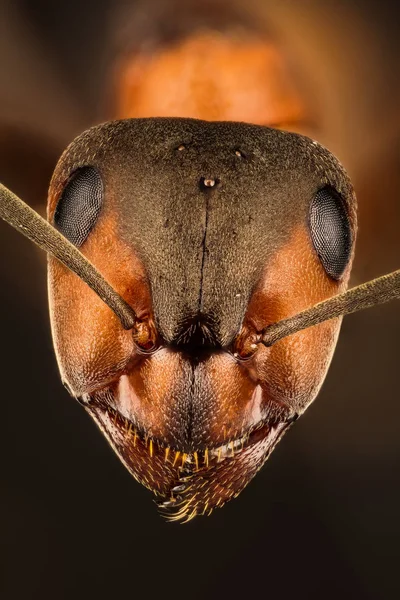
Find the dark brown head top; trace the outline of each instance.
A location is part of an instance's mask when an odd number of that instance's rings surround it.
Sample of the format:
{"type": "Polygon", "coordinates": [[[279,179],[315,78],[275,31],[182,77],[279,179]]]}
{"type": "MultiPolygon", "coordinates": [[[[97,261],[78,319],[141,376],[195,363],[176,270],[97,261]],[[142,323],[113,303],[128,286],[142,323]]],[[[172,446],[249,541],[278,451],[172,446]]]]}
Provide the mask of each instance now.
{"type": "Polygon", "coordinates": [[[356,205],[351,183],[337,160],[317,143],[299,135],[241,123],[154,118],[111,122],[91,129],[75,140],[62,156],[52,180],[49,195],[48,218],[94,265],[134,310],[137,318],[134,330],[124,330],[119,320],[91,289],[54,258],[48,260],[52,330],[62,378],[72,394],[80,399],[131,473],[157,495],[160,505],[170,518],[186,520],[211,511],[239,493],[261,467],[284,432],[315,398],[327,371],[339,332],[340,318],[330,320],[285,338],[269,348],[259,343],[262,329],[347,289],[356,232],[356,205]]]}

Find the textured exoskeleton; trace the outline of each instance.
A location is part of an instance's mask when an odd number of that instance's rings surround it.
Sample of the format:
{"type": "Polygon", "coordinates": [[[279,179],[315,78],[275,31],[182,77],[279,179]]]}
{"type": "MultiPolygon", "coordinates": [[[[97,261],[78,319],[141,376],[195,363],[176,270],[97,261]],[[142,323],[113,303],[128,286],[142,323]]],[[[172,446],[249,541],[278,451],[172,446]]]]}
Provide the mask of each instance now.
{"type": "Polygon", "coordinates": [[[260,332],[268,326],[347,289],[356,235],[356,205],[351,183],[338,161],[318,143],[297,134],[241,123],[209,122],[186,119],[134,119],[98,125],[79,136],[64,153],[54,173],[49,192],[48,218],[89,259],[136,313],[137,323],[133,330],[124,330],[115,314],[78,278],[54,258],[49,258],[49,285],[52,331],[62,379],[72,394],[80,399],[131,473],[154,492],[171,518],[186,519],[212,510],[238,494],[261,467],[284,432],[315,398],[326,374],[338,336],[341,318],[331,319],[282,339],[270,348],[259,343],[260,332]]]}

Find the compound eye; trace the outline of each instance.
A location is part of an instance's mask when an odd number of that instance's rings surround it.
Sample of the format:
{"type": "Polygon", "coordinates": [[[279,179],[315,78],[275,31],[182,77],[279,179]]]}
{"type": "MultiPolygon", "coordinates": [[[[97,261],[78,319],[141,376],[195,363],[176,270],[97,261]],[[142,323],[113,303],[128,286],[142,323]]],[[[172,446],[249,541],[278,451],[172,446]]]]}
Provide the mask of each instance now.
{"type": "Polygon", "coordinates": [[[102,206],[104,194],[103,183],[99,173],[94,167],[87,166],[78,169],[72,174],[67,183],[58,202],[55,213],[54,222],[57,229],[71,242],[76,246],[79,247],[84,243],[95,224],[97,220],[102,206]]]}
{"type": "Polygon", "coordinates": [[[339,194],[332,187],[325,187],[317,192],[311,203],[310,210],[310,231],[314,247],[327,274],[335,280],[339,280],[342,276],[350,260],[352,245],[352,240],[351,229],[345,203],[339,194]]]}

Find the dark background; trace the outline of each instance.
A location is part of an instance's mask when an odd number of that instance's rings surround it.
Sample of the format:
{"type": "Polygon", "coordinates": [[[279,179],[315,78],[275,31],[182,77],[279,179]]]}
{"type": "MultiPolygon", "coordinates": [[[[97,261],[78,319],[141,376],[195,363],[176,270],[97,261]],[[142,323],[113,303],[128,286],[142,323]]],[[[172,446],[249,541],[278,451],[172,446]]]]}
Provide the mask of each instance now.
{"type": "MultiPolygon", "coordinates": [[[[208,518],[199,518],[184,526],[164,523],[157,514],[150,494],[130,477],[79,405],[68,397],[60,383],[51,342],[47,311],[45,257],[4,223],[0,225],[1,388],[0,598],[5,600],[146,597],[224,598],[265,597],[320,599],[399,599],[400,487],[399,303],[393,303],[346,318],[331,369],[318,399],[278,447],[265,467],[239,498],[208,518]]],[[[313,135],[339,155],[354,181],[360,204],[360,234],[352,284],[400,267],[400,108],[400,22],[397,2],[348,1],[260,2],[249,0],[248,7],[285,51],[312,121],[313,135]]],[[[44,213],[46,188],[57,158],[67,143],[84,128],[109,116],[108,78],[115,48],[114,16],[129,4],[102,1],[0,1],[0,179],[44,213]]],[[[157,11],[157,1],[147,3],[149,14],[157,11]]]]}

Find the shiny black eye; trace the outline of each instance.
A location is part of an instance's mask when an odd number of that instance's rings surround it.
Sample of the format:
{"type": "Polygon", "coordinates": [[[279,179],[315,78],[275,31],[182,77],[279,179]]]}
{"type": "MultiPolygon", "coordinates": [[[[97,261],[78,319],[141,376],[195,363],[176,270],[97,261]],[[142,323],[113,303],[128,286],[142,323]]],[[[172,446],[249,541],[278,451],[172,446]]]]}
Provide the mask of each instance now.
{"type": "Polygon", "coordinates": [[[74,172],[68,181],[57,204],[54,219],[55,226],[68,240],[78,247],[84,243],[95,224],[100,212],[103,200],[103,184],[99,172],[93,167],[88,166],[80,168],[74,172]]]}
{"type": "Polygon", "coordinates": [[[346,208],[344,202],[339,194],[332,187],[326,187],[317,192],[311,203],[310,210],[310,225],[311,237],[316,251],[327,274],[331,277],[336,280],[340,279],[348,265],[351,253],[352,243],[351,229],[346,208]]]}

